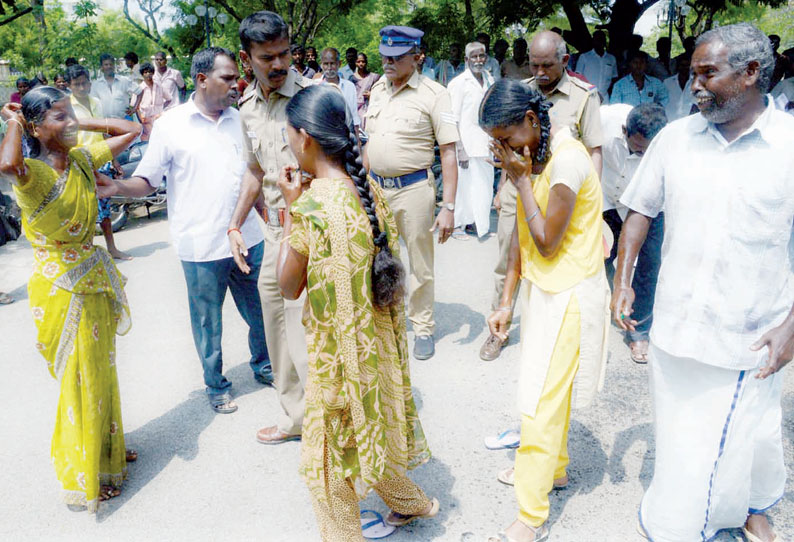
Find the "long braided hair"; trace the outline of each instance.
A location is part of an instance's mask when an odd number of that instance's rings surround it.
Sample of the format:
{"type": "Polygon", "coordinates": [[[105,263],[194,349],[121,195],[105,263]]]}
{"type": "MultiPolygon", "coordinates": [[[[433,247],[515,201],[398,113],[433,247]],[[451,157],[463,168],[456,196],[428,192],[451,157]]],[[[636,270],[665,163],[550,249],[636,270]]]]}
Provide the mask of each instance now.
{"type": "Polygon", "coordinates": [[[552,105],[540,92],[532,89],[526,84],[516,80],[503,78],[490,87],[483,98],[479,111],[479,124],[484,129],[513,126],[520,124],[524,119],[527,111],[531,110],[535,112],[540,122],[540,142],[532,156],[534,163],[545,164],[549,158],[550,131],[551,127],[550,117],[548,112],[552,105]]]}
{"type": "Polygon", "coordinates": [[[403,266],[394,256],[389,247],[387,233],[381,229],[377,215],[373,193],[369,184],[352,122],[352,118],[342,95],[338,90],[326,85],[314,85],[297,92],[287,105],[287,115],[289,124],[297,130],[302,129],[315,140],[324,152],[343,166],[354,183],[360,200],[371,226],[376,251],[372,267],[372,292],[374,305],[382,308],[394,306],[401,301],[405,290],[405,271],[403,266]]]}

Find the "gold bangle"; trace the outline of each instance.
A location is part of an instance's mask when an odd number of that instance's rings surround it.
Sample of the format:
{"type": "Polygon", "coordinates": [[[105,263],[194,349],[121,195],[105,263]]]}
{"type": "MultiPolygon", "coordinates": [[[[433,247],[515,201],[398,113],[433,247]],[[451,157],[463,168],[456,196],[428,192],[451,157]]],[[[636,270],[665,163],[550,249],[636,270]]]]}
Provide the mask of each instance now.
{"type": "Polygon", "coordinates": [[[15,118],[9,118],[6,122],[6,124],[10,122],[14,122],[18,124],[23,131],[25,131],[25,127],[22,122],[15,118]]]}

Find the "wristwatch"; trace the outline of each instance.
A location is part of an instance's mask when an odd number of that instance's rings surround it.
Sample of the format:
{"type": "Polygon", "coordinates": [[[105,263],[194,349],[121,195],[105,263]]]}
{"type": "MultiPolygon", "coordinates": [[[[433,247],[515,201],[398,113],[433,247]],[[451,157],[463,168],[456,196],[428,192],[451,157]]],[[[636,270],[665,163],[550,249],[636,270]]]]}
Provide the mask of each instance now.
{"type": "Polygon", "coordinates": [[[455,206],[454,202],[442,202],[442,207],[452,212],[454,212],[455,208],[455,206]]]}

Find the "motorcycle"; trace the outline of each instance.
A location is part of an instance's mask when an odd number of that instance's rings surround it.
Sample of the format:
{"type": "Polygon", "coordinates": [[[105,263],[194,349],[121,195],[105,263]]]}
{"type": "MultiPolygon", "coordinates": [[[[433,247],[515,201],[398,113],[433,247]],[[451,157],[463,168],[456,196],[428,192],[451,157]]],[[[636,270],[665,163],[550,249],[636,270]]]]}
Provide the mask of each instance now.
{"type": "MultiPolygon", "coordinates": [[[[110,198],[111,223],[113,232],[121,230],[126,224],[132,211],[142,206],[146,208],[148,218],[150,218],[150,210],[151,206],[163,205],[167,200],[167,184],[165,177],[155,192],[146,196],[140,197],[114,196],[110,198]]],[[[117,156],[116,160],[122,168],[121,175],[125,178],[131,177],[142,158],[148,146],[148,142],[139,141],[117,156]]],[[[109,174],[116,173],[114,169],[109,174]]]]}

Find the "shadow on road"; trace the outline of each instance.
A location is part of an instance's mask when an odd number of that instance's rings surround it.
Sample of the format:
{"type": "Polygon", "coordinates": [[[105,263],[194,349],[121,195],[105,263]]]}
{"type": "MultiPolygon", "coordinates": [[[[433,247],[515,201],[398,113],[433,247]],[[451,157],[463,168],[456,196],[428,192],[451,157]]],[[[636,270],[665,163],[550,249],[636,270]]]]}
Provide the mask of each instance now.
{"type": "Polygon", "coordinates": [[[169,247],[169,243],[161,241],[126,249],[125,248],[125,252],[134,257],[143,257],[152,255],[154,252],[165,249],[169,247]]]}
{"type": "Polygon", "coordinates": [[[434,308],[434,313],[436,316],[436,329],[434,335],[436,342],[440,341],[444,336],[460,331],[463,326],[468,326],[468,331],[467,335],[454,341],[457,344],[470,344],[478,338],[486,326],[485,316],[481,313],[474,311],[467,305],[459,303],[435,303],[434,308]]]}
{"type": "Polygon", "coordinates": [[[570,481],[566,489],[554,491],[550,494],[551,508],[548,522],[552,529],[554,524],[560,518],[569,499],[578,494],[590,494],[602,484],[607,471],[608,461],[607,456],[603,450],[600,442],[590,429],[573,418],[570,423],[569,438],[569,450],[570,464],[568,470],[570,481]]]}
{"type": "MultiPolygon", "coordinates": [[[[126,444],[140,453],[140,459],[129,467],[130,477],[124,484],[120,496],[105,503],[100,509],[97,516],[97,522],[103,522],[109,519],[151,481],[161,473],[175,457],[188,461],[192,460],[198,455],[198,441],[201,434],[218,415],[210,409],[204,390],[200,389],[190,393],[189,398],[164,414],[132,432],[125,435],[126,444]]],[[[225,372],[228,379],[235,382],[233,396],[237,398],[264,388],[253,380],[249,363],[242,363],[225,372]]]]}
{"type": "Polygon", "coordinates": [[[612,484],[618,484],[624,481],[626,477],[623,458],[636,441],[645,441],[645,450],[642,460],[639,478],[643,488],[647,491],[653,472],[653,464],[655,445],[652,423],[642,423],[623,430],[616,434],[615,440],[609,460],[608,473],[612,484]]]}

